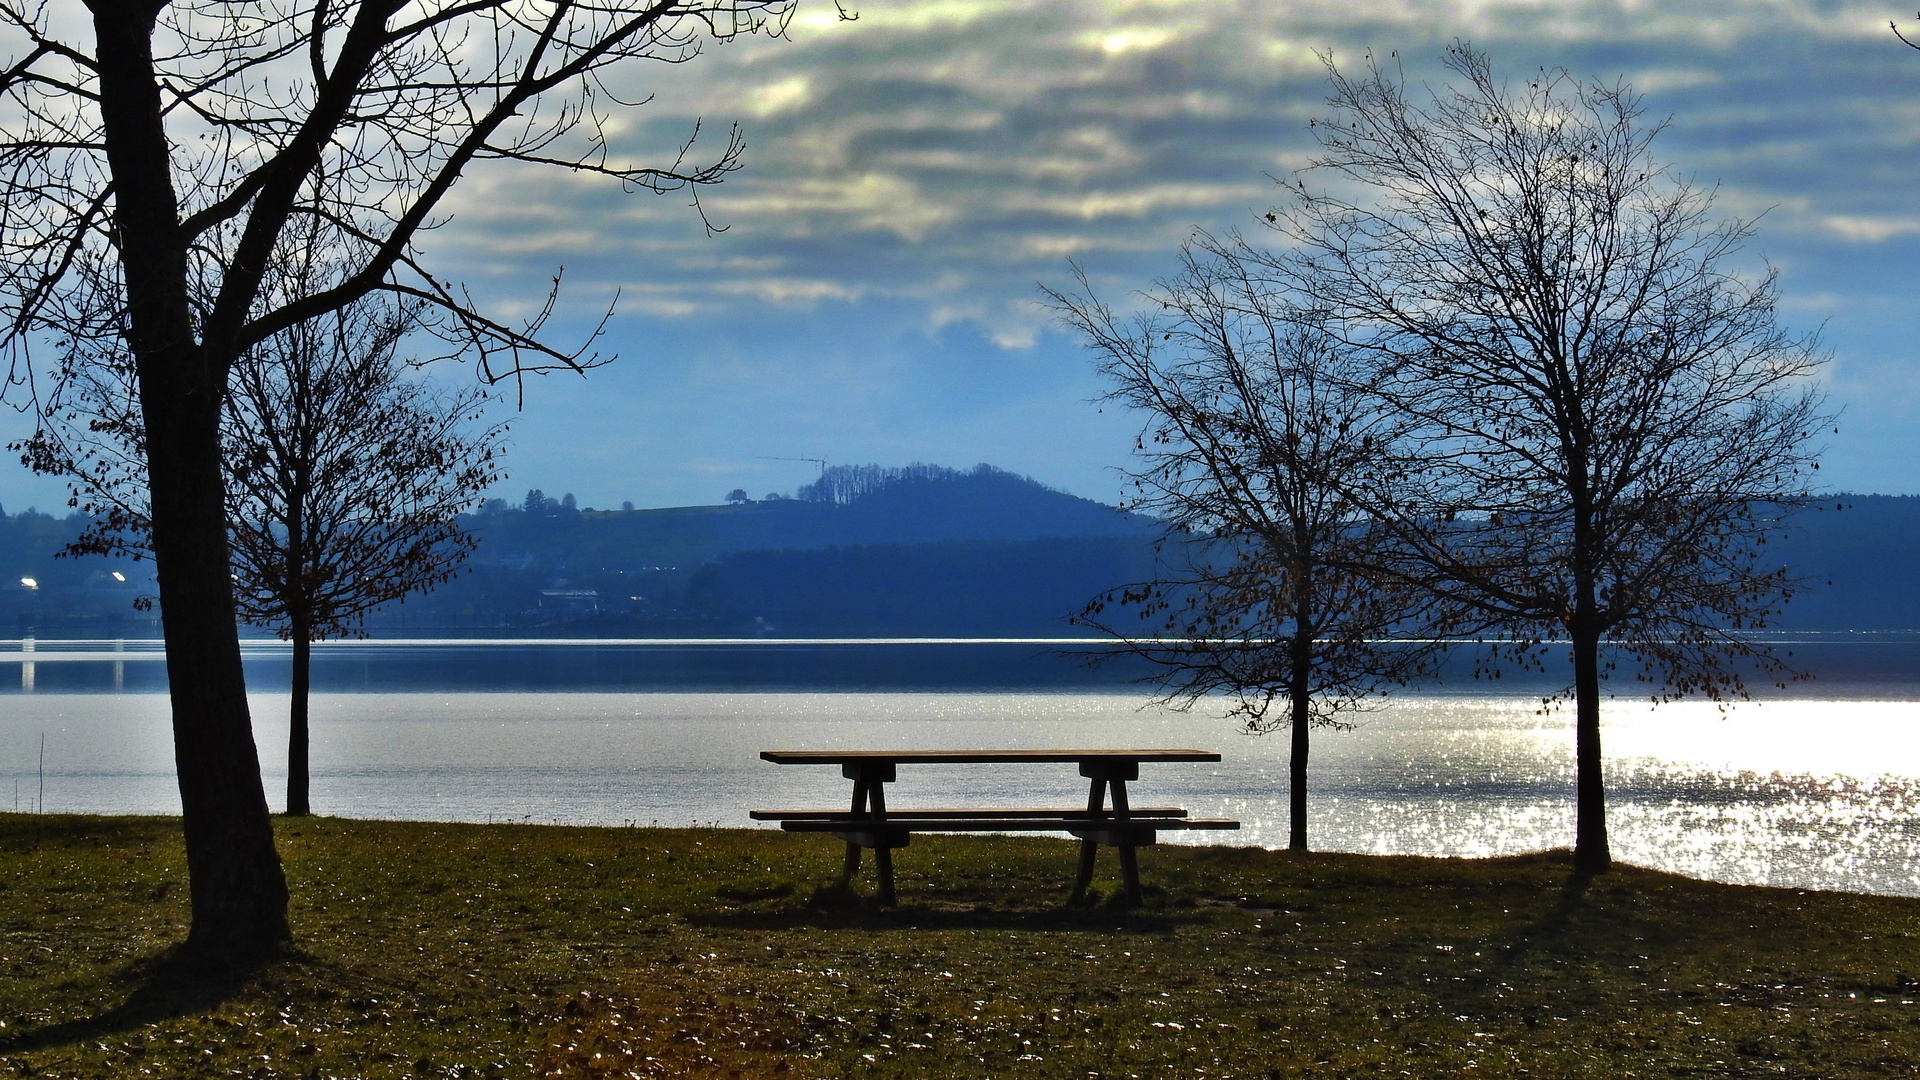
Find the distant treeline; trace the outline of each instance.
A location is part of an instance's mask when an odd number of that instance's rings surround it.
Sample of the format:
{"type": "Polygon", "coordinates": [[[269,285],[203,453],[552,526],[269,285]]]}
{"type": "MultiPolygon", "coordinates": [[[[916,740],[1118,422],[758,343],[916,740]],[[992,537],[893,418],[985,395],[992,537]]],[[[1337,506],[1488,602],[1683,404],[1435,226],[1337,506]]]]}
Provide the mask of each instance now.
{"type": "Polygon", "coordinates": [[[32,509],[9,515],[0,507],[0,586],[0,636],[17,636],[29,630],[50,631],[72,637],[158,637],[155,611],[136,609],[136,599],[156,594],[152,561],[92,556],[78,559],[61,557],[62,550],[79,536],[89,520],[76,512],[60,518],[32,509]]]}
{"type": "Polygon", "coordinates": [[[897,497],[910,488],[918,488],[939,498],[941,491],[951,490],[954,484],[970,478],[989,482],[1022,481],[1016,475],[983,463],[967,473],[941,466],[916,463],[904,467],[862,466],[841,465],[824,469],[816,482],[798,488],[795,499],[849,506],[867,498],[889,493],[897,497]]]}
{"type": "MultiPolygon", "coordinates": [[[[828,469],[818,491],[802,489],[803,498],[637,511],[583,511],[543,497],[535,510],[498,504],[465,520],[481,542],[465,573],[436,591],[381,610],[368,625],[376,635],[783,636],[1059,636],[1077,633],[1067,619],[1096,594],[1152,576],[1157,524],[990,467],[962,470],[915,467],[828,469]]],[[[1799,630],[1920,630],[1920,497],[1838,496],[1801,514],[1794,529],[1769,541],[1768,550],[1804,582],[1776,627],[1799,630]]],[[[31,628],[44,636],[146,636],[155,633],[152,613],[135,610],[134,598],[155,594],[149,561],[56,558],[85,522],[77,516],[0,512],[0,635],[31,628]]]]}

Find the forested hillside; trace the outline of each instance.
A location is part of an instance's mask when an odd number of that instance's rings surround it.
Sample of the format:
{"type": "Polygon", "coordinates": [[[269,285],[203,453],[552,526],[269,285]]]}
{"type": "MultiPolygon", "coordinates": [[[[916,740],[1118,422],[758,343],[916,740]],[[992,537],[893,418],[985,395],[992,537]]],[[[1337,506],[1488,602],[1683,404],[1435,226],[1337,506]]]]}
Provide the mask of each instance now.
{"type": "Polygon", "coordinates": [[[735,553],[711,562],[697,571],[685,599],[685,608],[735,632],[792,636],[1063,636],[1079,632],[1067,622],[1090,599],[1122,583],[1144,580],[1152,571],[1152,546],[1139,537],[1051,539],[1015,542],[978,540],[735,553]]]}
{"type": "Polygon", "coordinates": [[[62,550],[79,535],[87,521],[78,515],[57,518],[30,508],[10,516],[0,509],[0,596],[0,636],[16,636],[33,628],[44,631],[71,630],[66,636],[135,637],[160,636],[154,612],[136,609],[136,599],[158,592],[152,581],[152,561],[92,556],[78,559],[61,557],[62,550]]]}
{"type": "MultiPolygon", "coordinates": [[[[1076,632],[1066,618],[1104,590],[1151,576],[1157,523],[985,466],[964,472],[926,467],[834,471],[796,496],[722,505],[626,511],[576,510],[545,499],[532,509],[495,504],[465,522],[481,539],[467,572],[434,592],[382,610],[369,624],[376,635],[751,636],[1057,636],[1076,632]]],[[[1770,556],[1789,566],[1804,584],[1775,627],[1794,630],[1920,630],[1920,497],[1842,495],[1802,513],[1794,529],[1769,541],[1770,556]]],[[[44,637],[146,636],[155,632],[151,613],[134,609],[135,597],[153,595],[149,561],[55,558],[84,523],[77,517],[0,513],[0,636],[31,628],[44,637]]]]}

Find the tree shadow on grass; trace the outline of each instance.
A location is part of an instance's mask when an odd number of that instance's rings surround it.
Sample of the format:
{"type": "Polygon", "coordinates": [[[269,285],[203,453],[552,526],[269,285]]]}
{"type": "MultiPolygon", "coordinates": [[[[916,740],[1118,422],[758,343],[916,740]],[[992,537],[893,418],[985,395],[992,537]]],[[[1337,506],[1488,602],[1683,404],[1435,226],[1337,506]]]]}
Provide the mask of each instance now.
{"type": "Polygon", "coordinates": [[[1657,910],[1645,910],[1629,898],[1644,885],[1630,880],[1634,868],[1621,867],[1603,876],[1568,868],[1558,888],[1537,907],[1487,938],[1485,972],[1461,980],[1439,995],[1461,1014],[1493,1016],[1510,1013],[1530,1028],[1546,1015],[1604,1009],[1608,993],[1618,992],[1617,980],[1630,979],[1629,966],[1679,933],[1657,910]]]}
{"type": "Polygon", "coordinates": [[[1518,940],[1523,943],[1541,939],[1557,944],[1563,942],[1574,932],[1577,919],[1587,906],[1587,897],[1594,880],[1593,873],[1571,869],[1553,904],[1532,923],[1518,940]]]}
{"type": "Polygon", "coordinates": [[[1536,952],[1554,952],[1583,956],[1630,955],[1639,951],[1629,945],[1637,941],[1656,949],[1687,931],[1675,925],[1660,903],[1648,908],[1631,902],[1630,896],[1658,897],[1658,878],[1648,880],[1646,870],[1618,864],[1614,870],[1601,876],[1570,869],[1553,902],[1544,908],[1534,919],[1506,935],[1509,962],[1517,962],[1536,952]]]}
{"type": "Polygon", "coordinates": [[[179,819],[158,817],[100,817],[80,815],[0,813],[0,846],[20,852],[45,847],[97,847],[179,842],[179,819]]]}
{"type": "Polygon", "coordinates": [[[212,962],[188,953],[184,946],[174,946],[157,955],[134,960],[113,975],[110,983],[133,987],[123,1003],[97,1015],[50,1024],[0,1038],[0,1053],[30,1051],[80,1043],[188,1015],[207,1013],[247,990],[265,970],[277,964],[302,961],[294,954],[280,960],[241,966],[212,962]]]}

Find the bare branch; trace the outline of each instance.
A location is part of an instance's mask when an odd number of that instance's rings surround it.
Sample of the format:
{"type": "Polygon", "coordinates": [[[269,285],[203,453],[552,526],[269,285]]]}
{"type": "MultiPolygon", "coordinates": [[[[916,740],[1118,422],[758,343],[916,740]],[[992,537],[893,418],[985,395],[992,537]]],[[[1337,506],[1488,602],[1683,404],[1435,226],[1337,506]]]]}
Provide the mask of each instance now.
{"type": "MultiPolygon", "coordinates": [[[[536,315],[516,322],[484,314],[469,291],[428,267],[417,242],[445,218],[444,198],[467,169],[505,160],[572,169],[661,193],[718,183],[741,162],[737,131],[710,161],[639,162],[611,160],[601,79],[627,61],[689,62],[707,41],[782,27],[792,0],[88,0],[85,46],[58,41],[51,7],[0,0],[0,293],[9,388],[25,387],[45,425],[20,451],[91,486],[145,476],[170,666],[194,911],[190,945],[225,964],[276,956],[287,940],[286,897],[259,781],[233,620],[225,482],[247,489],[222,460],[220,428],[242,357],[379,292],[419,305],[431,328],[494,379],[555,367],[591,368],[598,327],[572,351],[542,340],[557,305],[557,283],[536,315]],[[302,283],[282,271],[294,249],[338,270],[302,283]],[[111,419],[62,432],[93,401],[111,419]]],[[[108,529],[133,524],[145,511],[106,498],[100,512],[108,529]]]]}
{"type": "Polygon", "coordinates": [[[1485,55],[1456,44],[1447,59],[1459,81],[1420,106],[1374,61],[1357,80],[1328,65],[1336,118],[1315,124],[1322,150],[1313,168],[1347,179],[1374,198],[1355,203],[1289,182],[1289,204],[1266,219],[1291,246],[1284,254],[1247,251],[1298,304],[1325,312],[1330,333],[1374,362],[1373,387],[1406,428],[1353,499],[1398,542],[1382,572],[1445,600],[1469,631],[1499,637],[1489,670],[1504,662],[1538,666],[1543,643],[1564,642],[1570,651],[1581,766],[1579,863],[1590,870],[1607,866],[1598,725],[1602,645],[1641,660],[1635,678],[1657,701],[1695,692],[1714,698],[1745,695],[1740,666],[1777,680],[1791,673],[1742,633],[1764,625],[1792,583],[1760,558],[1763,538],[1806,498],[1815,455],[1807,435],[1824,421],[1820,396],[1807,379],[1825,359],[1814,339],[1790,336],[1776,325],[1773,275],[1749,282],[1724,267],[1753,233],[1753,223],[1712,219],[1712,193],[1694,189],[1650,154],[1661,125],[1640,123],[1641,102],[1625,85],[1584,84],[1562,71],[1544,71],[1516,86],[1495,79],[1485,55]]]}

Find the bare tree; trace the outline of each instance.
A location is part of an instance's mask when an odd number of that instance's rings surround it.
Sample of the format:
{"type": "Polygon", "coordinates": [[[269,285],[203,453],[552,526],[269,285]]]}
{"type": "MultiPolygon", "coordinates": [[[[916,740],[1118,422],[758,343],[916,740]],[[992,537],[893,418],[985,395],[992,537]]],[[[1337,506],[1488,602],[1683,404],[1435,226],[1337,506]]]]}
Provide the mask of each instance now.
{"type": "Polygon", "coordinates": [[[1141,295],[1146,313],[1124,319],[1095,297],[1082,273],[1078,296],[1045,290],[1064,322],[1077,330],[1114,386],[1107,398],[1146,414],[1146,427],[1136,443],[1145,465],[1131,476],[1139,494],[1135,506],[1161,516],[1170,529],[1159,545],[1162,574],[1092,602],[1078,620],[1123,640],[1127,652],[1154,663],[1167,701],[1188,708],[1219,693],[1232,696],[1231,711],[1251,733],[1290,729],[1290,849],[1307,850],[1307,787],[1310,728],[1351,726],[1343,717],[1397,686],[1430,674],[1436,636],[1426,595],[1369,574],[1386,534],[1359,514],[1345,491],[1365,485],[1381,463],[1380,448],[1394,440],[1392,421],[1366,389],[1356,359],[1307,314],[1290,308],[1244,243],[1201,235],[1182,249],[1182,271],[1141,295]],[[1116,601],[1132,626],[1106,612],[1116,601]]]}
{"type": "Polygon", "coordinates": [[[1301,303],[1326,312],[1346,343],[1376,361],[1375,387],[1406,429],[1400,456],[1358,497],[1397,537],[1400,577],[1476,614],[1480,630],[1508,636],[1507,656],[1535,663],[1564,643],[1571,655],[1576,737],[1577,867],[1595,873],[1610,866],[1600,736],[1600,686],[1613,668],[1603,648],[1638,660],[1634,675],[1658,701],[1686,694],[1745,696],[1740,668],[1749,662],[1775,681],[1786,670],[1743,633],[1765,624],[1794,584],[1760,557],[1766,534],[1809,495],[1812,432],[1827,420],[1809,376],[1823,360],[1813,339],[1792,337],[1776,324],[1774,274],[1745,278],[1729,267],[1754,225],[1713,219],[1710,198],[1650,156],[1660,125],[1642,124],[1640,100],[1624,85],[1582,84],[1564,73],[1543,71],[1515,87],[1496,79],[1485,56],[1463,45],[1448,50],[1447,65],[1461,81],[1419,106],[1375,63],[1356,81],[1329,65],[1336,117],[1316,124],[1323,153],[1314,165],[1369,202],[1292,183],[1290,206],[1269,218],[1291,250],[1265,260],[1270,273],[1301,303]]]}
{"type": "MultiPolygon", "coordinates": [[[[741,162],[737,132],[715,156],[696,163],[690,148],[662,168],[613,161],[600,122],[623,102],[600,79],[625,61],[688,62],[704,40],[755,31],[784,20],[787,0],[669,0],[582,4],[569,0],[295,0],[291,3],[142,0],[86,0],[86,9],[0,0],[0,30],[8,56],[0,82],[7,103],[0,138],[0,303],[16,381],[50,358],[67,371],[130,355],[142,418],[192,901],[191,952],[240,961],[275,954],[289,938],[285,881],[273,844],[245,696],[230,580],[220,432],[230,371],[238,357],[280,332],[379,290],[423,301],[443,335],[496,378],[536,365],[589,366],[593,357],[541,343],[554,300],[518,326],[487,316],[418,249],[422,230],[445,220],[447,193],[470,166],[486,162],[550,165],[656,191],[692,190],[721,180],[741,162]],[[346,266],[329,286],[297,298],[270,297],[262,283],[295,223],[346,266]]],[[[59,386],[39,389],[46,406],[58,409],[59,386]]]]}
{"type": "MultiPolygon", "coordinates": [[[[243,355],[233,368],[225,422],[228,514],[238,615],[293,642],[286,813],[309,814],[309,698],[312,642],[354,634],[372,609],[449,580],[476,544],[456,521],[500,475],[496,460],[503,425],[470,430],[490,397],[482,388],[446,392],[409,374],[398,354],[416,306],[373,295],[326,316],[290,327],[243,355]]],[[[32,438],[16,446],[29,468],[68,478],[80,509],[93,520],[67,552],[145,555],[151,551],[143,433],[129,363],[100,363],[74,375],[65,391],[65,412],[47,419],[32,438]]]]}
{"type": "Polygon", "coordinates": [[[372,609],[449,580],[477,543],[457,521],[501,475],[496,459],[502,426],[478,426],[488,395],[478,387],[448,392],[409,375],[397,352],[410,323],[408,310],[381,297],[368,297],[337,311],[281,331],[242,358],[234,369],[228,409],[228,500],[239,615],[292,641],[292,663],[286,813],[310,813],[309,726],[311,642],[360,633],[364,618],[372,609]]]}

